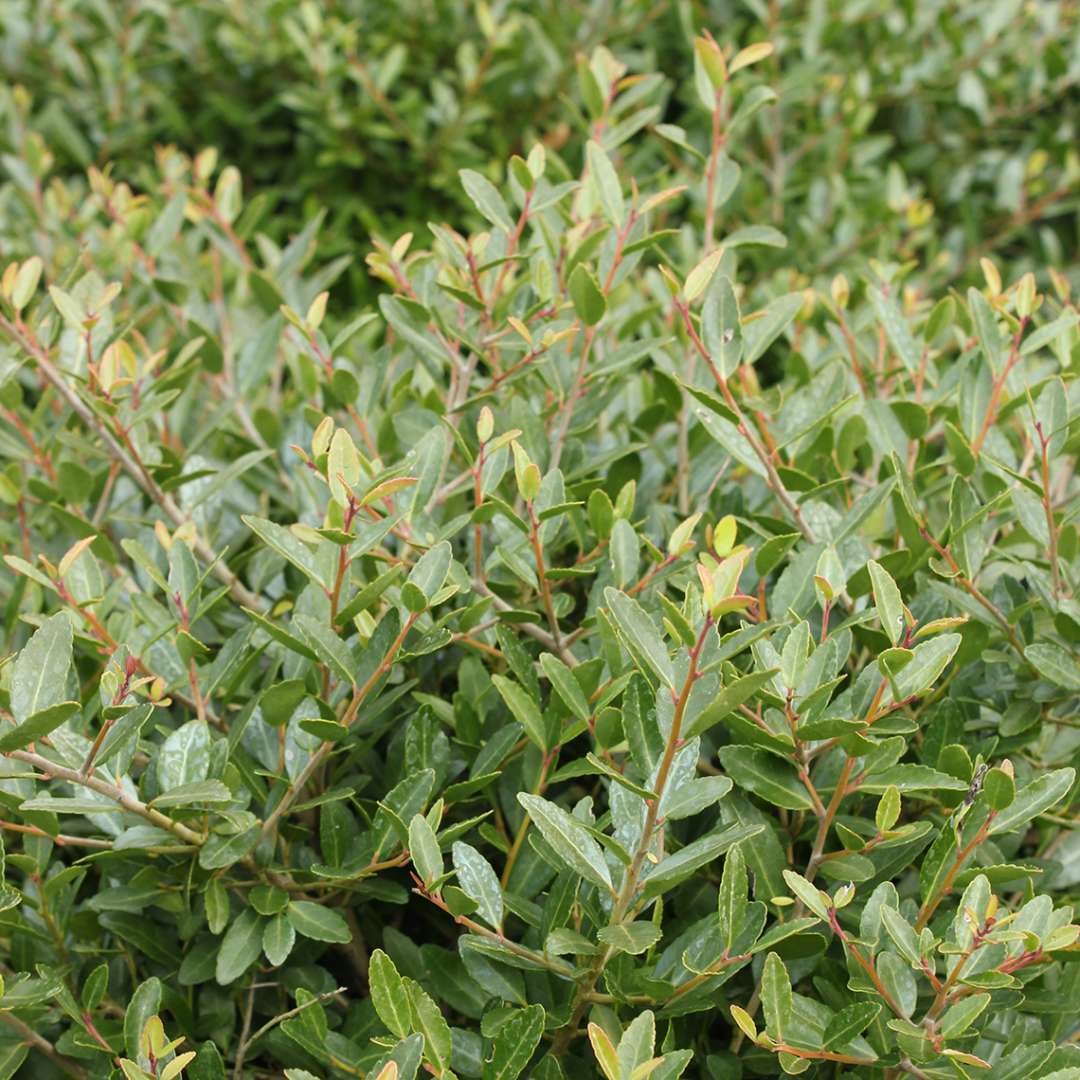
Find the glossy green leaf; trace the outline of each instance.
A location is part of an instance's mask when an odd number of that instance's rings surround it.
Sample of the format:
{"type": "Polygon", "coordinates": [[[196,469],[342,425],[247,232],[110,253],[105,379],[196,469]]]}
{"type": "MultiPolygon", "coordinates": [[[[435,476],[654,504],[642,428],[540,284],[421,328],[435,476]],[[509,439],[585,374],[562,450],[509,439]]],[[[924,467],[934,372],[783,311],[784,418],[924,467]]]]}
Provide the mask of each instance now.
{"type": "Polygon", "coordinates": [[[403,1038],[412,1031],[412,1008],[407,987],[390,957],[382,949],[376,949],[371,956],[369,966],[369,981],[372,1003],[381,1021],[396,1036],[403,1038]]]}
{"type": "Polygon", "coordinates": [[[575,818],[557,805],[539,796],[519,793],[517,797],[519,802],[532,819],[545,839],[573,872],[592,884],[608,892],[612,891],[612,881],[601,847],[575,818]]]}
{"type": "Polygon", "coordinates": [[[46,711],[68,700],[68,678],[72,665],[72,651],[73,637],[71,620],[63,613],[58,613],[45,620],[18,654],[11,669],[10,698],[11,712],[17,724],[22,725],[36,716],[56,716],[46,711]]]}
{"type": "Polygon", "coordinates": [[[673,690],[675,677],[670,657],[655,626],[637,602],[622,592],[610,588],[605,591],[605,599],[621,635],[632,655],[663,683],[673,690]]]}
{"type": "Polygon", "coordinates": [[[289,922],[295,931],[303,936],[315,940],[343,944],[348,943],[352,936],[347,923],[343,916],[333,909],[310,901],[294,900],[289,903],[286,914],[289,922]]]}
{"type": "Polygon", "coordinates": [[[785,965],[776,953],[770,953],[766,956],[761,978],[760,993],[767,1031],[774,1039],[783,1039],[787,1033],[791,1023],[793,1008],[791,982],[785,965]]]}
{"type": "Polygon", "coordinates": [[[225,986],[235,981],[254,963],[261,953],[265,922],[253,910],[245,908],[229,926],[222,939],[216,962],[215,977],[219,985],[225,986]]]}
{"type": "Polygon", "coordinates": [[[423,815],[417,813],[411,820],[408,827],[409,850],[414,867],[425,885],[429,885],[441,877],[444,869],[442,856],[434,830],[423,815]]]}
{"type": "Polygon", "coordinates": [[[493,928],[497,929],[502,926],[504,910],[502,890],[499,880],[487,859],[474,847],[462,841],[453,843],[452,852],[453,863],[457,873],[457,880],[462,889],[477,905],[480,916],[493,928]]]}

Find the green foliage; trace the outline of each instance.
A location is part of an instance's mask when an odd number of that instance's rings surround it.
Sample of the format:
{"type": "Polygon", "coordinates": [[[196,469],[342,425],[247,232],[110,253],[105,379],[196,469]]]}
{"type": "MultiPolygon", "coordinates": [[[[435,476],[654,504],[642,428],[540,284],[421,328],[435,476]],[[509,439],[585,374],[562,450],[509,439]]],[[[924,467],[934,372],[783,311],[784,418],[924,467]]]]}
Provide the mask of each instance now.
{"type": "MultiPolygon", "coordinates": [[[[790,0],[786,3],[619,0],[463,2],[459,0],[243,0],[127,0],[120,6],[93,0],[5,0],[0,7],[0,151],[18,188],[30,195],[36,178],[57,176],[74,183],[91,165],[107,165],[139,191],[153,186],[174,155],[218,146],[233,167],[214,193],[238,206],[242,180],[249,199],[236,229],[246,238],[261,230],[281,246],[318,212],[328,217],[318,243],[324,263],[341,257],[339,291],[369,299],[373,291],[355,254],[364,236],[425,235],[429,222],[462,221],[475,204],[473,186],[459,183],[460,168],[490,185],[512,161],[543,140],[559,181],[574,177],[597,121],[603,121],[603,151],[621,155],[637,178],[670,170],[673,183],[687,183],[693,223],[722,212],[735,242],[770,245],[752,253],[755,265],[798,270],[799,279],[839,268],[853,255],[919,260],[939,284],[978,277],[977,257],[1004,251],[1027,267],[1061,264],[1075,248],[1076,129],[1068,111],[1075,102],[1077,10],[1072,0],[933,0],[881,6],[862,0],[790,0]],[[720,36],[739,92],[723,106],[741,153],[723,157],[706,185],[701,164],[711,145],[712,78],[724,79],[725,61],[693,43],[701,26],[720,36]],[[613,104],[605,97],[617,76],[641,79],[613,104]],[[764,37],[777,48],[772,56],[753,53],[764,37]]],[[[607,183],[606,217],[619,209],[619,194],[607,183]]]]}
{"type": "Polygon", "coordinates": [[[314,1077],[667,1080],[685,1076],[1071,1077],[1080,1071],[1076,797],[1080,550],[1077,516],[1077,268],[1060,258],[1076,203],[1072,119],[1053,107],[1079,74],[1074,5],[924,3],[879,17],[865,5],[747,5],[715,43],[686,8],[633,4],[533,11],[531,6],[389,5],[212,4],[132,3],[124,37],[109,6],[75,2],[69,26],[14,0],[5,5],[4,59],[32,90],[6,93],[0,236],[13,257],[0,279],[0,587],[5,639],[0,671],[0,942],[0,1077],[314,1077]],[[350,214],[410,223],[365,247],[371,282],[339,289],[350,214]],[[135,75],[126,64],[157,42],[161,59],[135,109],[100,107],[135,75]],[[227,122],[244,174],[213,151],[145,150],[147,137],[198,142],[227,122]],[[357,192],[340,181],[355,145],[371,175],[357,192]],[[289,124],[304,132],[302,154],[274,149],[289,124]],[[950,135],[932,163],[923,145],[930,126],[950,135]],[[271,82],[263,115],[240,108],[271,82]],[[507,119],[519,102],[538,138],[507,119]],[[67,61],[46,81],[42,49],[67,61]]]}

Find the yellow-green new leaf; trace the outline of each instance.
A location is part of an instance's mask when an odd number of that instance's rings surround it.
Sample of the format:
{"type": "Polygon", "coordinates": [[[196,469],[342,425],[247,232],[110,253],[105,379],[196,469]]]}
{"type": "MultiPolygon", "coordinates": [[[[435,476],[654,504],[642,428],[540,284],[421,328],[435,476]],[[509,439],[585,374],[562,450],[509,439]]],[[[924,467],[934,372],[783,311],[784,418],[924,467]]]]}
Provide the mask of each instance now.
{"type": "Polygon", "coordinates": [[[598,1064],[606,1079],[607,1080],[620,1080],[619,1063],[615,1048],[607,1034],[598,1024],[590,1022],[588,1026],[588,1037],[598,1064]]]}
{"type": "Polygon", "coordinates": [[[878,615],[881,624],[893,647],[897,646],[903,636],[905,626],[904,607],[900,592],[894,580],[889,573],[874,560],[869,560],[867,565],[878,615]]]}
{"type": "Polygon", "coordinates": [[[791,1023],[793,1004],[792,991],[789,974],[781,958],[775,953],[771,952],[765,958],[760,987],[761,998],[768,1034],[777,1040],[782,1040],[791,1023]]]}

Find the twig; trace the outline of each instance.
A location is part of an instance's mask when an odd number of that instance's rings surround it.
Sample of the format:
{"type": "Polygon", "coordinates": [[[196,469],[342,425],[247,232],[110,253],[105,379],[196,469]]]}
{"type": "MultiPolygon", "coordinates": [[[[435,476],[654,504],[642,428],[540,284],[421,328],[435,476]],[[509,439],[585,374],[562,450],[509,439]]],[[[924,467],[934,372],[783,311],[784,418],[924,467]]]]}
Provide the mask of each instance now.
{"type": "Polygon", "coordinates": [[[941,544],[932,536],[926,527],[920,529],[921,534],[953,572],[956,580],[965,591],[984,608],[1001,628],[1013,649],[1031,666],[1027,659],[1025,649],[1015,629],[1004,614],[963,572],[948,548],[941,544]]]}
{"type": "MultiPolygon", "coordinates": [[[[663,756],[659,765],[653,789],[656,796],[648,800],[646,816],[641,835],[630,864],[625,873],[622,886],[614,900],[609,925],[615,926],[621,923],[633,906],[643,865],[652,847],[654,833],[660,823],[659,809],[677,749],[681,744],[682,721],[690,694],[699,676],[697,664],[709,633],[714,625],[713,617],[707,616],[695,644],[689,651],[689,663],[686,678],[678,695],[672,690],[674,713],[663,756]]],[[[551,1051],[556,1058],[566,1049],[577,1030],[598,980],[613,952],[611,947],[599,952],[580,983],[570,1011],[570,1019],[553,1040],[551,1051]]]]}
{"type": "Polygon", "coordinates": [[[782,1042],[774,1042],[771,1048],[779,1052],[810,1060],[818,1060],[849,1064],[873,1066],[877,1062],[876,1058],[870,1059],[857,1057],[836,1052],[821,1050],[804,1050],[782,1042]]]}
{"type": "Polygon", "coordinates": [[[254,1005],[254,999],[256,986],[254,976],[249,986],[243,1022],[234,1065],[233,1080],[242,1080],[244,1059],[248,1043],[248,1034],[250,1030],[254,1005]]]}
{"type": "MultiPolygon", "coordinates": [[[[589,358],[596,333],[597,325],[586,328],[584,343],[571,390],[562,408],[559,426],[553,440],[549,469],[553,470],[558,467],[564,444],[570,425],[576,401],[582,392],[589,358]]],[[[632,210],[628,215],[626,223],[618,234],[610,268],[602,288],[602,294],[606,299],[613,285],[616,273],[621,262],[623,249],[630,232],[638,219],[638,213],[632,210]]]]}
{"type": "Polygon", "coordinates": [[[1019,358],[1022,337],[1029,320],[1025,315],[1020,322],[1020,326],[1013,338],[1010,354],[1001,374],[994,379],[990,398],[980,429],[971,444],[972,454],[978,457],[983,443],[997,415],[1000,399],[1008,377],[1019,358]]]}
{"type": "Polygon", "coordinates": [[[706,167],[706,199],[704,233],[704,252],[707,256],[712,251],[714,244],[715,220],[715,187],[719,157],[727,138],[721,128],[721,123],[724,100],[723,88],[714,90],[714,106],[712,112],[710,155],[706,167]]]}
{"type": "Polygon", "coordinates": [[[267,1033],[279,1024],[297,1015],[307,1009],[326,1000],[346,992],[346,987],[339,987],[332,991],[326,992],[292,1009],[273,1018],[257,1030],[247,1041],[247,1045],[250,1046],[257,1042],[259,1038],[267,1033]]]}
{"type": "Polygon", "coordinates": [[[530,528],[530,542],[536,563],[537,572],[543,604],[547,615],[552,637],[557,649],[562,649],[561,637],[552,598],[551,586],[546,574],[545,561],[540,535],[540,523],[536,515],[532,499],[527,504],[530,528]]]}
{"type": "MultiPolygon", "coordinates": [[[[327,740],[316,750],[264,822],[260,834],[260,841],[273,833],[278,822],[334,747],[336,743],[327,740]]],[[[363,685],[356,690],[340,722],[346,728],[352,723],[364,699],[393,666],[397,653],[419,616],[414,612],[409,617],[377,668],[363,685]]]]}
{"type": "Polygon", "coordinates": [[[53,762],[40,754],[25,750],[10,751],[8,756],[31,765],[54,779],[60,779],[96,792],[116,802],[125,809],[142,817],[157,827],[168,831],[187,844],[201,846],[205,838],[187,827],[141,801],[118,786],[106,782],[91,774],[87,775],[53,762]]]}
{"type": "Polygon", "coordinates": [[[1057,530],[1054,519],[1049,464],[1049,438],[1045,433],[1041,422],[1036,421],[1035,427],[1040,443],[1041,451],[1040,458],[1043,492],[1043,504],[1048,530],[1048,557],[1050,564],[1052,579],[1052,594],[1055,600],[1059,599],[1061,594],[1061,578],[1058,557],[1058,543],[1057,530]]]}
{"type": "MultiPolygon", "coordinates": [[[[530,822],[530,815],[526,813],[521,822],[507,856],[500,882],[503,889],[508,887],[513,868],[524,842],[530,822]]],[[[534,795],[542,795],[546,789],[546,783],[547,775],[557,751],[553,751],[544,755],[539,777],[533,791],[534,795]]]]}
{"type": "Polygon", "coordinates": [[[829,922],[845,950],[849,952],[866,974],[882,999],[895,1014],[899,1018],[907,1020],[907,1016],[885,986],[877,972],[872,957],[868,958],[862,952],[849,938],[838,922],[835,908],[829,908],[829,922]]]}
{"type": "Polygon", "coordinates": [[[562,408],[558,427],[552,441],[552,451],[549,466],[551,470],[558,468],[566,437],[572,420],[574,405],[581,391],[593,342],[596,332],[596,326],[586,328],[584,342],[570,392],[562,408]]]}
{"type": "MultiPolygon", "coordinates": [[[[522,632],[532,637],[555,653],[570,667],[576,667],[579,662],[566,645],[561,645],[554,640],[550,633],[534,623],[524,622],[517,625],[522,632]]],[[[496,594],[486,583],[474,579],[472,583],[473,589],[482,595],[491,598],[493,606],[496,610],[503,612],[513,610],[513,606],[496,594]]]]}
{"type": "Polygon", "coordinates": [[[805,519],[801,509],[787,490],[775,467],[771,456],[753,431],[730,389],[727,378],[718,369],[711,355],[693,326],[688,305],[684,302],[676,301],[676,306],[683,318],[687,332],[693,344],[710,369],[727,405],[736,416],[737,430],[746,440],[764,468],[767,484],[777,498],[792,516],[800,532],[809,543],[817,544],[817,537],[805,519]]]}
{"type": "Polygon", "coordinates": [[[52,835],[39,827],[0,820],[0,829],[31,835],[43,837],[60,847],[67,846],[79,846],[91,848],[97,850],[111,850],[113,846],[112,841],[62,834],[52,835]]]}
{"type": "MultiPolygon", "coordinates": [[[[178,526],[188,523],[188,518],[168,493],[162,491],[152,477],[116,438],[71,387],[49,358],[48,350],[4,316],[0,315],[0,327],[25,351],[32,356],[41,373],[85,424],[99,436],[113,458],[120,466],[162,511],[178,526]]],[[[211,565],[213,574],[229,588],[230,592],[238,602],[257,611],[263,611],[266,606],[261,597],[249,590],[196,532],[191,544],[201,559],[211,565]]]]}
{"type": "Polygon", "coordinates": [[[50,1042],[11,1012],[0,1012],[0,1021],[18,1033],[26,1044],[46,1055],[61,1071],[77,1080],[86,1080],[87,1074],[82,1067],[71,1059],[58,1052],[50,1042]]]}
{"type": "Polygon", "coordinates": [[[988,838],[989,828],[996,815],[996,811],[990,811],[986,820],[969,843],[957,851],[953,863],[939,887],[929,896],[920,909],[915,924],[915,929],[920,932],[929,922],[944,897],[951,891],[953,881],[966,862],[969,855],[988,838]]]}
{"type": "Polygon", "coordinates": [[[520,944],[496,930],[492,930],[464,915],[454,915],[440,895],[430,892],[420,884],[414,891],[453,917],[457,924],[465,927],[475,934],[497,943],[511,953],[546,969],[563,978],[570,979],[574,974],[574,969],[568,964],[551,959],[520,944]]]}

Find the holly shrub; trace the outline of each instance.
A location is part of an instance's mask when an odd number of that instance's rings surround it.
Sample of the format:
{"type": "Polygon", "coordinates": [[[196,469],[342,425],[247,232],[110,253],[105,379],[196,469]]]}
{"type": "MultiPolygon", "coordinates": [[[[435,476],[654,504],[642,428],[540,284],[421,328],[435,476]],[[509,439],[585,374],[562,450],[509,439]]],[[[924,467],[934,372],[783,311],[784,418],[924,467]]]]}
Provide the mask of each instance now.
{"type": "Polygon", "coordinates": [[[789,1075],[1076,1080],[1080,1075],[1080,833],[1077,824],[1080,539],[1077,214],[1075,3],[832,3],[717,5],[420,5],[396,28],[385,7],[366,61],[355,51],[365,5],[8,3],[0,55],[25,83],[0,95],[0,526],[3,645],[0,666],[0,1078],[440,1078],[662,1080],[789,1075]],[[185,122],[198,140],[204,112],[249,128],[237,150],[184,146],[176,80],[192,65],[226,64],[185,122]],[[311,139],[269,186],[277,131],[295,122],[311,139]],[[371,175],[354,191],[336,158],[352,146],[371,175]],[[347,233],[354,201],[379,224],[370,242],[347,233]],[[528,57],[547,48],[550,71],[526,90],[528,57]],[[350,129],[347,105],[363,91],[364,125],[350,129]],[[278,73],[272,103],[244,98],[278,73]]]}

